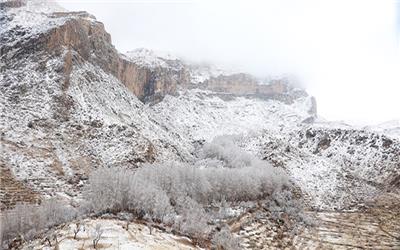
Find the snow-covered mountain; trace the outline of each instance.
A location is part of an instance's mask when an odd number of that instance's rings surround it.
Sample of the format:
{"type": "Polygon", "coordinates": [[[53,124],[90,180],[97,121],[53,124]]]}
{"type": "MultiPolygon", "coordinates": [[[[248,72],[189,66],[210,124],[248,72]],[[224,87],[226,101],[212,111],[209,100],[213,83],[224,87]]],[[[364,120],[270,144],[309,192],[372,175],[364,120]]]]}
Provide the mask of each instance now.
{"type": "Polygon", "coordinates": [[[380,134],[384,134],[388,136],[393,138],[400,139],[400,120],[392,120],[373,126],[366,126],[365,129],[368,130],[380,133],[380,134]]]}
{"type": "MultiPolygon", "coordinates": [[[[75,179],[89,172],[91,168],[100,165],[114,166],[126,164],[136,166],[142,162],[174,159],[191,162],[197,141],[210,141],[216,136],[226,134],[244,134],[244,144],[256,140],[265,143],[266,138],[280,147],[293,147],[298,152],[286,160],[294,181],[313,186],[303,170],[304,165],[315,165],[315,171],[322,171],[320,178],[328,178],[347,183],[344,178],[334,177],[336,173],[344,174],[342,169],[348,161],[362,162],[350,171],[358,181],[352,181],[351,185],[378,178],[380,183],[384,183],[396,177],[398,141],[366,131],[342,128],[329,125],[319,126],[315,99],[302,90],[291,87],[290,83],[277,79],[268,84],[262,84],[253,76],[243,73],[229,73],[206,66],[192,65],[174,56],[143,49],[138,49],[123,55],[117,52],[103,26],[92,16],[83,12],[51,12],[22,5],[22,7],[3,7],[1,37],[1,96],[2,119],[1,123],[3,152],[2,163],[4,167],[11,169],[16,179],[24,181],[38,193],[53,195],[69,186],[73,191],[75,179]],[[380,160],[376,156],[391,150],[386,161],[395,162],[381,170],[374,165],[380,160]],[[331,145],[326,145],[320,150],[315,149],[325,140],[335,144],[335,151],[330,152],[331,145]],[[207,75],[201,83],[193,74],[207,75]],[[310,137],[309,131],[315,131],[316,137],[310,137]],[[51,180],[48,185],[38,180],[51,180]],[[375,153],[364,150],[364,146],[375,153]],[[305,154],[309,159],[304,162],[305,154]]],[[[265,159],[261,154],[262,148],[254,149],[247,145],[247,149],[265,159]]],[[[311,192],[326,192],[319,189],[305,191],[311,192]]],[[[310,179],[316,175],[313,169],[310,179]]],[[[329,182],[324,179],[325,185],[330,186],[329,182]]]]}
{"type": "Polygon", "coordinates": [[[93,169],[103,166],[137,168],[145,163],[173,161],[192,163],[198,161],[198,149],[218,136],[236,135],[236,144],[248,153],[285,171],[311,209],[324,210],[360,208],[379,194],[400,191],[400,156],[399,123],[386,124],[378,127],[354,128],[324,121],[317,116],[316,100],[304,90],[293,87],[287,79],[276,79],[266,82],[244,72],[224,71],[213,65],[195,65],[172,55],[139,48],[122,55],[112,45],[110,35],[104,30],[104,26],[87,12],[67,12],[54,5],[44,5],[37,1],[0,1],[0,70],[1,146],[0,165],[1,175],[6,177],[0,184],[1,209],[10,208],[20,201],[36,201],[51,197],[56,197],[74,202],[79,200],[89,174],[93,169]]]}
{"type": "Polygon", "coordinates": [[[203,83],[213,77],[217,77],[223,75],[232,75],[239,72],[231,70],[224,70],[215,66],[216,65],[203,63],[202,64],[190,63],[186,62],[180,58],[167,52],[161,51],[156,51],[144,48],[139,48],[125,53],[128,59],[134,62],[139,65],[149,68],[161,68],[168,69],[174,71],[179,71],[185,68],[188,73],[190,77],[188,80],[190,84],[198,84],[203,83]]]}

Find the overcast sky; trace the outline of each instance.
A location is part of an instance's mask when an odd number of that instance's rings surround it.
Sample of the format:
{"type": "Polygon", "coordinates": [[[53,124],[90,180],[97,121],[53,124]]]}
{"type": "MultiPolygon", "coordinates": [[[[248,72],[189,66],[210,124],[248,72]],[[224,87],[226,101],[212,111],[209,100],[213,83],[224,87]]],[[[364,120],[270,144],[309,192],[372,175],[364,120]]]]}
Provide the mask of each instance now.
{"type": "Polygon", "coordinates": [[[330,120],[343,120],[361,124],[372,124],[400,118],[400,66],[399,35],[400,31],[399,2],[394,0],[337,0],[333,1],[307,0],[246,1],[224,0],[195,0],[121,1],[85,0],[75,1],[57,0],[61,5],[70,10],[85,10],[95,15],[105,26],[118,50],[124,52],[141,47],[166,51],[194,61],[207,61],[242,69],[258,76],[289,74],[296,75],[308,91],[317,98],[318,111],[321,116],[330,120]]]}

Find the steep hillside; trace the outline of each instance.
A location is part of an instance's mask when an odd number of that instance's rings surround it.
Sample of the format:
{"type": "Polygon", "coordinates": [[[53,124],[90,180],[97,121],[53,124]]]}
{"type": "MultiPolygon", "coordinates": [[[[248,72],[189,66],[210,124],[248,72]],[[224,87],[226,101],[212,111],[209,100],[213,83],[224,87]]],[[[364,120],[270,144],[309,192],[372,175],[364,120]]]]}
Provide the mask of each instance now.
{"type": "Polygon", "coordinates": [[[321,209],[341,209],[362,205],[365,201],[388,189],[399,190],[398,182],[400,167],[400,141],[389,137],[364,130],[343,127],[338,127],[334,124],[323,122],[308,123],[315,120],[315,114],[309,111],[313,109],[313,98],[306,96],[298,99],[290,105],[272,100],[263,100],[219,94],[214,92],[198,90],[181,91],[179,97],[168,97],[162,102],[151,107],[167,125],[179,133],[198,143],[208,142],[217,136],[228,134],[237,134],[241,136],[237,143],[247,151],[258,157],[286,170],[293,181],[299,186],[314,208],[321,209]]]}
{"type": "MultiPolygon", "coordinates": [[[[59,8],[30,1],[25,6],[23,1],[7,1],[2,4],[1,25],[1,107],[2,111],[1,128],[1,137],[3,152],[1,159],[2,164],[11,170],[15,179],[26,182],[34,191],[46,196],[53,196],[62,193],[70,198],[76,196],[90,170],[99,166],[125,166],[136,167],[145,162],[169,160],[190,161],[194,150],[192,142],[197,139],[193,131],[193,137],[187,137],[184,129],[168,122],[169,118],[191,120],[204,129],[210,125],[203,124],[187,109],[183,115],[173,110],[184,106],[196,108],[200,98],[195,96],[198,90],[187,90],[188,96],[184,93],[187,88],[192,89],[198,82],[193,81],[193,68],[180,60],[160,57],[156,60],[149,60],[148,52],[127,53],[130,57],[119,54],[111,43],[111,38],[102,24],[86,12],[56,12],[59,8]],[[154,106],[144,104],[143,101],[160,101],[166,96],[166,100],[154,106]],[[175,95],[180,101],[185,100],[190,104],[172,103],[175,98],[166,94],[175,95]]],[[[217,124],[222,119],[242,127],[248,117],[236,118],[236,112],[246,114],[254,105],[253,119],[259,118],[259,123],[275,123],[266,116],[277,112],[276,117],[287,116],[285,112],[295,109],[294,100],[307,98],[306,92],[286,87],[277,91],[273,88],[263,94],[251,88],[240,97],[237,89],[228,87],[214,93],[215,104],[230,110],[226,117],[216,117],[217,124]],[[287,105],[275,99],[285,95],[293,105],[287,105]],[[256,94],[266,100],[254,99],[256,94]]],[[[246,89],[249,84],[235,74],[227,77],[242,89],[246,89]]],[[[209,80],[216,81],[221,75],[213,74],[209,80]]],[[[310,115],[305,114],[302,119],[315,115],[310,107],[310,115]]],[[[251,129],[251,125],[243,126],[244,130],[251,129]]],[[[210,115],[206,108],[202,116],[210,115]]],[[[216,135],[212,130],[208,138],[216,135]]],[[[197,74],[203,69],[196,67],[197,74]]]]}
{"type": "Polygon", "coordinates": [[[8,8],[2,16],[1,43],[1,95],[1,137],[2,147],[1,164],[10,169],[16,179],[25,181],[33,190],[45,195],[55,195],[60,192],[73,196],[80,183],[92,168],[100,166],[130,166],[134,167],[143,162],[151,162],[167,158],[181,160],[190,159],[190,146],[176,135],[159,126],[151,113],[144,112],[145,107],[135,94],[128,83],[124,84],[110,72],[109,57],[102,50],[106,44],[118,60],[122,60],[110,43],[109,36],[93,17],[85,13],[54,13],[48,14],[38,9],[30,10],[29,5],[19,8],[8,8]],[[99,49],[96,44],[101,44],[99,49]]]}
{"type": "Polygon", "coordinates": [[[400,145],[399,141],[390,139],[385,136],[359,130],[332,128],[320,128],[317,124],[305,126],[299,129],[281,133],[279,137],[267,131],[259,135],[248,139],[243,143],[243,147],[257,155],[261,158],[273,162],[276,166],[280,166],[286,169],[310,200],[311,205],[319,209],[346,209],[365,206],[365,202],[388,190],[398,192],[399,160],[400,145]]]}

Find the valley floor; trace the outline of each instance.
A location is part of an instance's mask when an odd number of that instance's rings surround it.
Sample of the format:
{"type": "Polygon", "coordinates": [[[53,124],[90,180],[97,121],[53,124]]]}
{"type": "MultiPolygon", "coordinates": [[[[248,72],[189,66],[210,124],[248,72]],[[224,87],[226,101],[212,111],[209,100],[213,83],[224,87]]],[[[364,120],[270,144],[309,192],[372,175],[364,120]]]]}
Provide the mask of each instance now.
{"type": "MultiPolygon", "coordinates": [[[[138,223],[130,223],[128,231],[126,228],[126,222],[118,219],[87,219],[80,222],[84,228],[77,235],[76,239],[74,239],[74,230],[76,227],[74,223],[65,225],[55,231],[59,242],[59,249],[65,250],[88,249],[93,249],[93,240],[97,225],[99,224],[103,233],[97,246],[97,249],[117,249],[121,250],[150,249],[156,250],[179,249],[183,250],[196,249],[190,239],[161,231],[155,227],[151,227],[138,223]]],[[[53,237],[54,233],[50,236],[52,244],[51,247],[47,240],[41,239],[37,240],[23,247],[23,249],[39,249],[50,250],[55,249],[55,241],[53,237]]]]}
{"type": "MultiPolygon", "coordinates": [[[[359,211],[322,212],[310,211],[306,213],[313,219],[313,225],[309,227],[290,232],[287,227],[287,221],[276,221],[267,216],[263,217],[259,211],[247,212],[230,223],[232,231],[241,238],[243,249],[378,249],[400,249],[400,195],[390,193],[383,195],[372,202],[369,207],[359,211]]],[[[60,227],[50,234],[48,233],[40,238],[24,246],[23,249],[54,249],[54,235],[56,235],[59,242],[59,249],[93,249],[93,241],[96,225],[101,225],[102,235],[98,245],[98,249],[197,249],[191,239],[166,232],[154,227],[139,223],[130,223],[126,231],[126,221],[115,219],[86,219],[81,222],[82,228],[74,240],[73,235],[77,224],[71,223],[60,227]],[[45,240],[46,236],[51,238],[52,246],[45,240]]]]}

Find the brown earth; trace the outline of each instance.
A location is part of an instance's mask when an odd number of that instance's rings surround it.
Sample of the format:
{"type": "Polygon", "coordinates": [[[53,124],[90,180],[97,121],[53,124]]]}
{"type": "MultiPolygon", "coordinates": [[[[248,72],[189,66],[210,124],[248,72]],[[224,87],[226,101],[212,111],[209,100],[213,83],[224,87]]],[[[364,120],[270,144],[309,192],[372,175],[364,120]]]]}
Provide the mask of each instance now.
{"type": "Polygon", "coordinates": [[[5,165],[0,163],[0,210],[12,207],[17,203],[21,202],[36,203],[39,201],[39,195],[28,187],[22,182],[15,179],[9,168],[8,169],[5,165]]]}
{"type": "Polygon", "coordinates": [[[389,193],[380,196],[370,202],[365,209],[360,211],[320,212],[311,211],[306,214],[313,219],[313,225],[291,233],[287,226],[288,222],[284,220],[276,221],[268,217],[260,216],[260,213],[248,213],[240,218],[231,228],[243,240],[243,249],[356,249],[400,249],[400,195],[389,193]]]}

